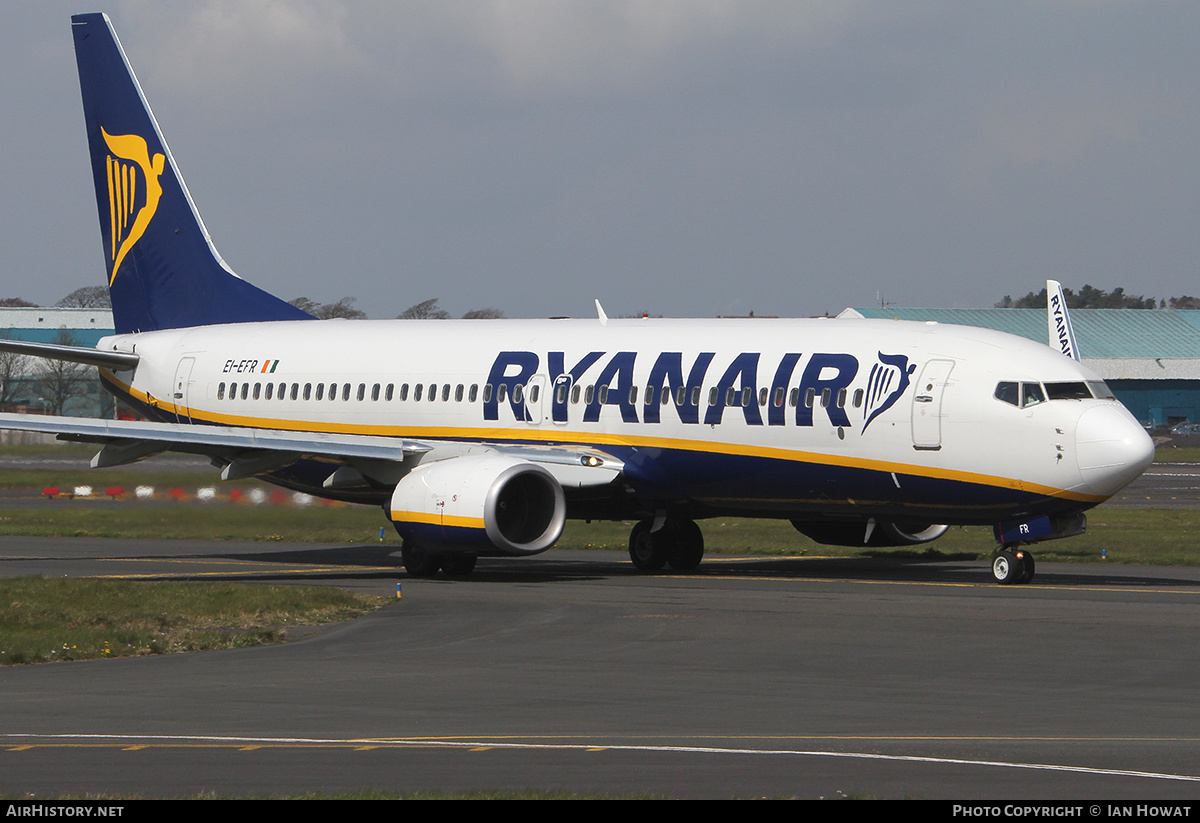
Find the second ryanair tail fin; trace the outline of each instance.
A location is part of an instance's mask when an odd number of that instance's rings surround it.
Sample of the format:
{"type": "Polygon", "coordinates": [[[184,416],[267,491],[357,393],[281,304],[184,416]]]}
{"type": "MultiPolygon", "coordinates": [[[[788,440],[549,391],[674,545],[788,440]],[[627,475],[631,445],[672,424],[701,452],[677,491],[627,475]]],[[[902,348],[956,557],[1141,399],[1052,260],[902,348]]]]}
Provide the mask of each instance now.
{"type": "Polygon", "coordinates": [[[214,247],[106,14],[73,15],[72,24],[115,326],[118,333],[240,322],[307,319],[311,316],[241,279],[226,265],[214,247]]]}
{"type": "Polygon", "coordinates": [[[1063,290],[1059,281],[1047,280],[1047,316],[1050,348],[1057,348],[1065,355],[1077,361],[1081,359],[1063,290]]]}

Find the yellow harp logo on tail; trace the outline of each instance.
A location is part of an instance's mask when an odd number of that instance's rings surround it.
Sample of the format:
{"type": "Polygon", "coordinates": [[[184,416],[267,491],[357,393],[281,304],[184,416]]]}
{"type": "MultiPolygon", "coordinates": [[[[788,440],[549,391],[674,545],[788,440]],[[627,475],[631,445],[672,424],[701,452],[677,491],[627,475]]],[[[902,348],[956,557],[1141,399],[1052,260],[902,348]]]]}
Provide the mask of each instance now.
{"type": "Polygon", "coordinates": [[[110,135],[102,128],[102,135],[111,152],[106,161],[106,173],[109,192],[111,241],[110,257],[112,261],[110,287],[125,256],[141,237],[156,211],[163,191],[158,179],[164,169],[165,157],[161,152],[150,156],[147,141],[138,135],[110,135]]]}

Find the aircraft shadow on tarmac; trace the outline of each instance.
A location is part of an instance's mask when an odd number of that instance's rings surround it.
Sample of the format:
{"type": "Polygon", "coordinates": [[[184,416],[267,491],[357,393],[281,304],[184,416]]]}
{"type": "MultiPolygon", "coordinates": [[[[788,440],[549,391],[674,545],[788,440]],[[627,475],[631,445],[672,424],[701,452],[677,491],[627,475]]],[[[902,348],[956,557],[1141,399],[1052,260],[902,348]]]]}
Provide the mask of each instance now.
{"type": "MultiPolygon", "coordinates": [[[[801,557],[741,557],[714,555],[696,570],[681,576],[695,578],[802,578],[821,580],[994,585],[987,561],[963,557],[859,557],[855,558],[801,557]]],[[[230,574],[229,579],[265,581],[276,580],[296,581],[296,566],[313,566],[313,581],[335,582],[340,579],[379,579],[414,580],[404,571],[399,552],[395,545],[358,545],[325,546],[257,552],[213,552],[212,558],[266,564],[287,564],[293,568],[276,573],[265,567],[261,574],[230,574]],[[353,566],[365,567],[356,573],[353,566]]],[[[538,583],[679,575],[667,568],[657,574],[638,571],[617,552],[553,551],[534,558],[482,558],[469,580],[453,580],[440,575],[434,579],[458,583],[538,583]]],[[[1085,564],[1074,570],[1071,564],[1042,564],[1032,586],[1200,588],[1200,575],[1164,567],[1085,564]]],[[[206,575],[206,579],[220,579],[222,575],[206,575]]]]}

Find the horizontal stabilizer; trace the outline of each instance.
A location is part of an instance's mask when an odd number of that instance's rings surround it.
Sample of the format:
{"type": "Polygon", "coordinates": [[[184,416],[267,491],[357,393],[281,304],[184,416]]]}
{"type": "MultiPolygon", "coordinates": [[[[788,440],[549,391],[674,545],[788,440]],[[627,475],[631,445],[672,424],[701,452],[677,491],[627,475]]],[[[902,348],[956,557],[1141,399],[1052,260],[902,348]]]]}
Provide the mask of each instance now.
{"type": "Polygon", "coordinates": [[[115,371],[126,371],[136,367],[140,359],[139,355],[132,353],[113,351],[106,352],[91,348],[13,340],[0,339],[0,351],[9,352],[36,357],[77,363],[105,368],[115,371]]]}

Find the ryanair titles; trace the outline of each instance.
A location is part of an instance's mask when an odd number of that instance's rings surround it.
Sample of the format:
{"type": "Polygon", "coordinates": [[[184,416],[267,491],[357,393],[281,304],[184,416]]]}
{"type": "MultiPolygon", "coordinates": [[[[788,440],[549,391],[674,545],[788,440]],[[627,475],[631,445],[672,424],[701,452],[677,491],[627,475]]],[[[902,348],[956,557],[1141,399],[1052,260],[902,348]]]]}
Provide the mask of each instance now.
{"type": "Polygon", "coordinates": [[[1074,344],[1074,336],[1061,294],[1052,293],[1049,299],[1050,303],[1050,315],[1052,326],[1052,332],[1056,337],[1062,353],[1067,356],[1078,359],[1074,344]]]}
{"type": "Polygon", "coordinates": [[[499,421],[502,407],[506,405],[517,420],[533,421],[528,404],[548,401],[553,422],[567,423],[569,407],[582,407],[582,422],[598,422],[603,406],[616,406],[624,423],[659,424],[669,413],[685,424],[719,425],[726,415],[741,415],[748,426],[786,426],[814,426],[814,413],[819,407],[833,426],[851,427],[850,413],[861,414],[865,429],[878,415],[892,406],[907,389],[914,368],[905,356],[880,354],[871,369],[868,384],[847,401],[851,387],[861,368],[857,357],[847,353],[825,352],[808,355],[792,352],[765,361],[760,352],[741,352],[727,362],[712,351],[685,356],[684,352],[590,352],[582,356],[549,351],[544,360],[533,351],[500,351],[489,371],[483,406],[484,420],[499,421]],[[549,374],[549,388],[546,399],[534,396],[530,385],[538,374],[549,374]],[[648,372],[638,366],[653,356],[648,372]]]}

